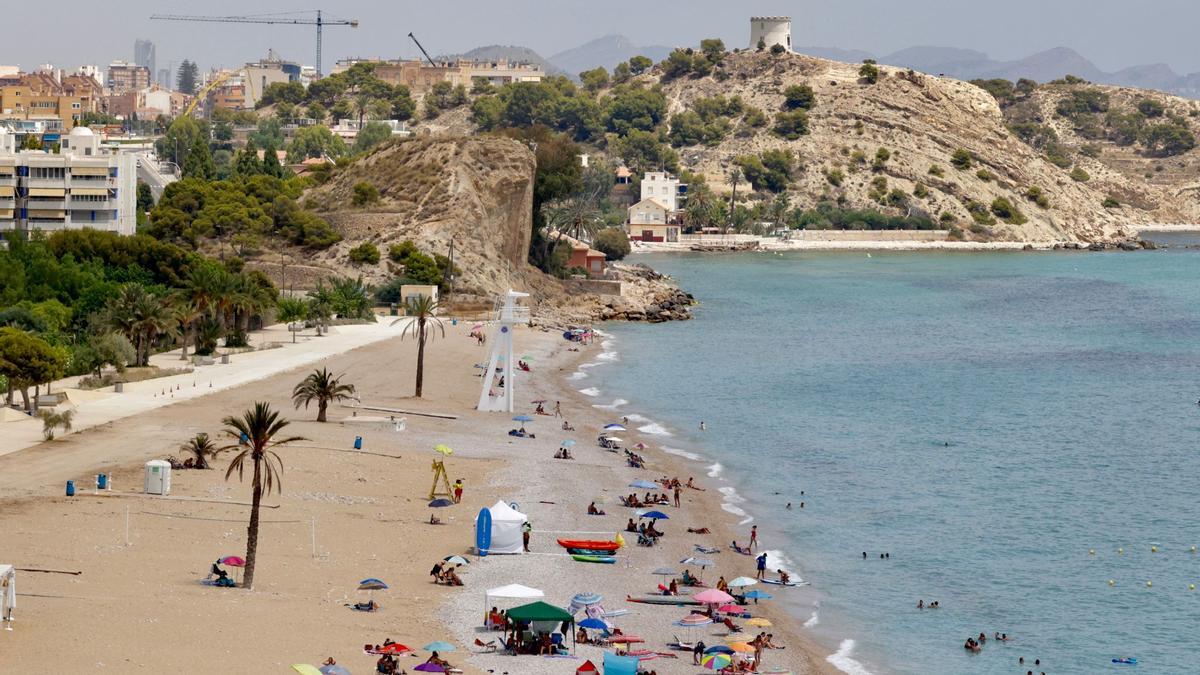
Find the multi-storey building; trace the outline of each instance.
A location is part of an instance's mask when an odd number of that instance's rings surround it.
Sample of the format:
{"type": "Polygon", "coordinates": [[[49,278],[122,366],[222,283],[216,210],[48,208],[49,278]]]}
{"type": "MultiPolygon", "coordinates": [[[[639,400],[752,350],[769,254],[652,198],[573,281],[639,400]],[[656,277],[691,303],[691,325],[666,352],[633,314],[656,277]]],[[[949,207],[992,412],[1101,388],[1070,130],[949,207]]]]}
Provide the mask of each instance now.
{"type": "Polygon", "coordinates": [[[140,90],[150,87],[150,71],[147,67],[129,63],[124,61],[114,61],[108,66],[107,85],[111,94],[117,95],[132,91],[140,90]]]}
{"type": "Polygon", "coordinates": [[[453,85],[462,85],[469,89],[478,80],[485,80],[496,86],[517,82],[540,82],[545,74],[541,67],[533,64],[509,62],[503,59],[485,62],[464,60],[446,62],[435,65],[416,60],[346,59],[335,64],[334,73],[343,72],[357,63],[375,63],[374,76],[392,85],[403,84],[415,94],[426,94],[433,86],[441,82],[448,82],[453,85]]]}
{"type": "Polygon", "coordinates": [[[653,199],[666,208],[668,213],[679,211],[686,196],[687,186],[676,177],[666,172],[646,172],[641,182],[641,196],[642,200],[653,199]]]}
{"type": "Polygon", "coordinates": [[[0,127],[0,237],[25,236],[33,230],[54,231],[68,229],[95,228],[130,236],[136,231],[136,168],[134,155],[109,150],[101,146],[99,138],[88,128],[80,126],[61,138],[59,153],[18,149],[16,135],[0,127]]]}
{"type": "Polygon", "coordinates": [[[136,39],[134,47],[134,63],[138,66],[146,67],[149,73],[152,77],[156,72],[156,49],[153,41],[146,39],[136,39]]]}

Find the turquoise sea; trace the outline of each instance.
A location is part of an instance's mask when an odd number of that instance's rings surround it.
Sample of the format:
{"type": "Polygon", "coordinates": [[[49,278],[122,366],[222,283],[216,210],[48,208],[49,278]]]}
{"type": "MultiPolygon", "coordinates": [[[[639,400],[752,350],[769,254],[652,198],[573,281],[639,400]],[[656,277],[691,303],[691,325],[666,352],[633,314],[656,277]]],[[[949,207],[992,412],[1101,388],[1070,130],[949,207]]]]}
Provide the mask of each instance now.
{"type": "Polygon", "coordinates": [[[726,508],[759,524],[766,550],[814,585],[805,589],[772,589],[835,654],[835,665],[854,673],[1095,673],[1128,671],[1114,657],[1137,657],[1139,673],[1200,673],[1200,552],[1200,440],[1200,249],[1176,248],[1133,253],[820,253],[643,256],[636,259],[672,275],[701,301],[693,321],[658,325],[611,325],[605,356],[572,377],[600,406],[626,400],[616,410],[675,452],[692,454],[697,477],[726,493],[726,508]],[[1007,644],[990,641],[977,656],[962,649],[967,636],[1000,631],[1016,638],[1007,644]],[[940,602],[938,610],[916,610],[917,599],[940,602]]]}

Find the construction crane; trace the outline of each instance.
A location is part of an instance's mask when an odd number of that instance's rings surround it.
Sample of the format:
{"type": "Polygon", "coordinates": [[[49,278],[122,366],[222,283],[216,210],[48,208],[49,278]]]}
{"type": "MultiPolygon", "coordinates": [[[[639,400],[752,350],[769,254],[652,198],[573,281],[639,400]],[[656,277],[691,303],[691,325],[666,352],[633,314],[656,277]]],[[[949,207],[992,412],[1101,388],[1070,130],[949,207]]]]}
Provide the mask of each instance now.
{"type": "Polygon", "coordinates": [[[428,53],[414,35],[411,31],[408,35],[424,55],[429,62],[431,66],[437,67],[436,65],[428,53]]]}
{"type": "Polygon", "coordinates": [[[153,15],[149,18],[153,20],[230,23],[278,24],[295,25],[316,25],[316,56],[315,67],[318,78],[322,75],[322,32],[324,26],[342,26],[357,27],[359,22],[353,19],[348,20],[332,18],[328,19],[324,18],[321,10],[315,10],[315,19],[299,18],[295,14],[306,14],[310,12],[297,12],[236,16],[153,15]]]}
{"type": "Polygon", "coordinates": [[[233,76],[235,72],[231,71],[216,75],[207,85],[197,92],[180,117],[187,117],[191,115],[195,109],[207,96],[211,91],[222,84],[233,76]]]}

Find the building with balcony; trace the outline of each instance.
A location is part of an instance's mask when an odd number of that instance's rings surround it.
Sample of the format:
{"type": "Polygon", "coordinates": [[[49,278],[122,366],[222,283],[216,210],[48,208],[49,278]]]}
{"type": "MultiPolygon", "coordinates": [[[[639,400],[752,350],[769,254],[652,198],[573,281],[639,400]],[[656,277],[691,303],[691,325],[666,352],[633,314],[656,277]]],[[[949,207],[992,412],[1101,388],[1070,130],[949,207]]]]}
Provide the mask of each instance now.
{"type": "Polygon", "coordinates": [[[300,64],[284,60],[277,55],[273,50],[269,50],[267,58],[254,63],[248,63],[243,67],[245,90],[245,96],[248,107],[252,108],[256,106],[266,88],[275,83],[302,82],[302,68],[300,64]]]}
{"type": "Polygon", "coordinates": [[[676,177],[666,172],[646,172],[640,184],[642,200],[653,199],[665,208],[669,212],[674,212],[680,210],[686,195],[687,185],[683,183],[676,177]]]}
{"type": "Polygon", "coordinates": [[[147,89],[150,85],[151,81],[149,68],[119,60],[109,63],[106,80],[111,94],[117,95],[132,91],[147,89]]]}
{"type": "Polygon", "coordinates": [[[34,230],[50,231],[91,228],[131,235],[136,231],[136,169],[134,155],[112,151],[101,146],[99,138],[88,127],[76,127],[60,139],[60,151],[56,153],[18,149],[17,134],[0,127],[0,237],[26,236],[34,230]]]}
{"type": "Polygon", "coordinates": [[[343,72],[358,63],[375,63],[374,76],[393,85],[404,84],[414,94],[425,94],[435,85],[441,82],[448,82],[453,85],[462,85],[469,90],[477,80],[485,80],[496,86],[517,82],[539,82],[546,76],[540,65],[512,62],[502,59],[495,61],[474,61],[468,60],[448,61],[434,65],[418,60],[345,59],[336,63],[333,73],[343,72]]]}

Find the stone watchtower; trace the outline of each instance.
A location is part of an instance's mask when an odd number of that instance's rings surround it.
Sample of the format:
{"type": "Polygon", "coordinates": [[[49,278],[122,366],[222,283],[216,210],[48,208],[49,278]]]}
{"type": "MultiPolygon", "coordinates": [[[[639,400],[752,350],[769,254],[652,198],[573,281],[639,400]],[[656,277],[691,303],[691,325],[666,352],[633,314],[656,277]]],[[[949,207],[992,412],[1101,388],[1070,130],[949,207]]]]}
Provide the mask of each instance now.
{"type": "Polygon", "coordinates": [[[761,39],[766,50],[777,44],[780,45],[789,52],[793,51],[791,40],[791,21],[789,16],[757,16],[750,18],[751,30],[749,47],[752,51],[757,48],[761,39]]]}

